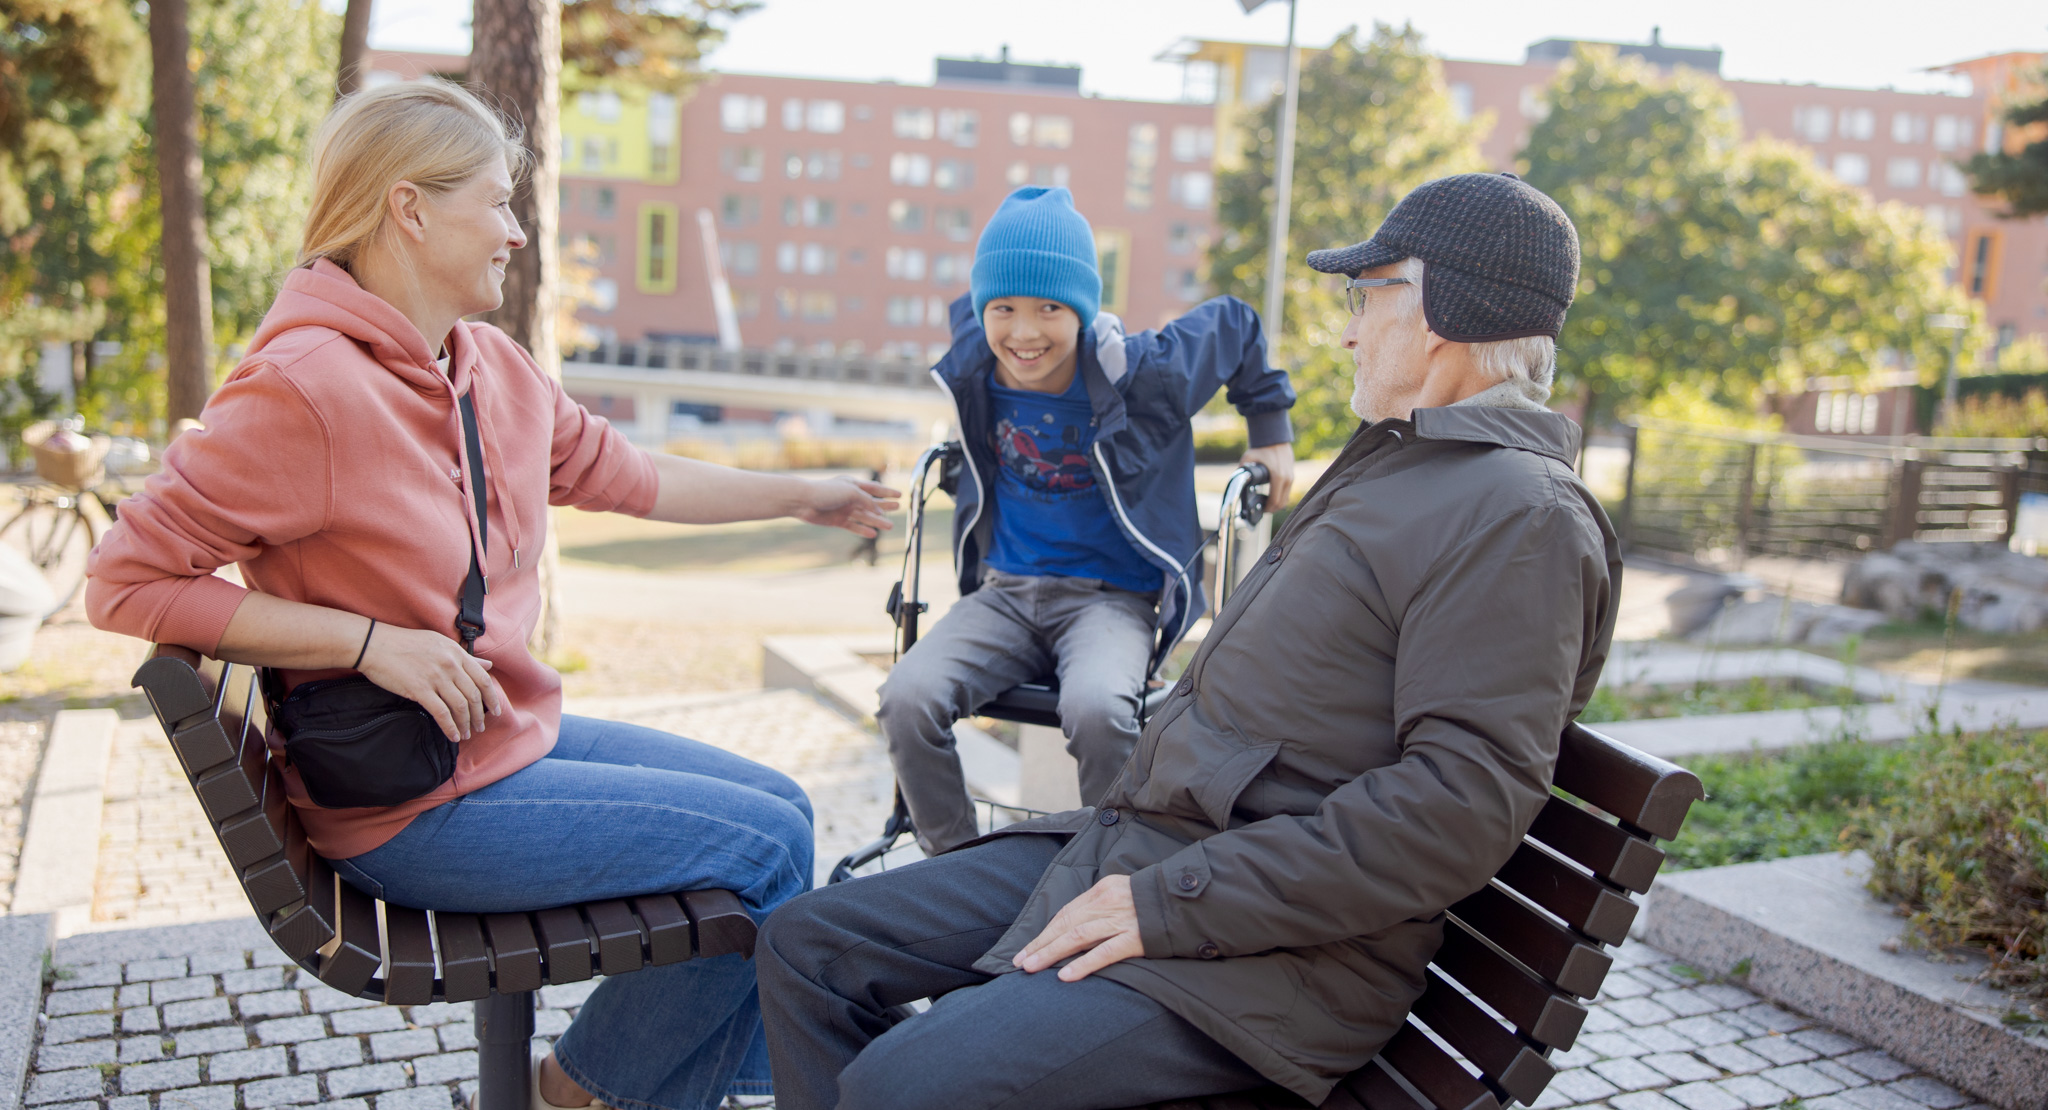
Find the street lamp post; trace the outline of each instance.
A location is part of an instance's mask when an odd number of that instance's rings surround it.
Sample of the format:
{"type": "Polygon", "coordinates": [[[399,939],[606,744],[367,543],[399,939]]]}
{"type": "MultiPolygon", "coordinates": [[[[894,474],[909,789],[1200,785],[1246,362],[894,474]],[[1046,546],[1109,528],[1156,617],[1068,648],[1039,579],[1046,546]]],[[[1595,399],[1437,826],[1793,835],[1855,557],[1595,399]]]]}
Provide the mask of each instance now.
{"type": "MultiPolygon", "coordinates": [[[[1289,12],[1285,51],[1285,78],[1273,191],[1274,203],[1270,227],[1267,282],[1264,303],[1263,321],[1269,340],[1282,329],[1284,308],[1284,279],[1287,254],[1299,81],[1299,61],[1295,43],[1295,31],[1298,0],[1286,0],[1289,12]]],[[[1248,15],[1269,0],[1238,0],[1248,15]]]]}

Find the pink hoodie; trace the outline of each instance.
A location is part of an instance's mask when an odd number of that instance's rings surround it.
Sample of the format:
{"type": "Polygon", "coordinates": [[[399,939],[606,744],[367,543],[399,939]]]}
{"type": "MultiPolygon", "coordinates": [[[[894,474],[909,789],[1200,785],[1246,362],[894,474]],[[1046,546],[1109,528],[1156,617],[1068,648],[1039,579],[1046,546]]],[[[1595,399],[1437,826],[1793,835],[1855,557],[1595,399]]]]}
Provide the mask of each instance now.
{"type": "MultiPolygon", "coordinates": [[[[285,778],[314,848],[327,859],[349,858],[384,844],[420,812],[501,779],[544,756],[556,742],[561,710],[560,677],[526,650],[541,604],[536,566],[548,526],[548,504],[645,516],[654,505],[658,481],[652,462],[606,422],[573,403],[524,350],[491,325],[458,323],[449,338],[451,388],[424,339],[406,317],[328,261],[291,272],[244,359],[201,414],[205,427],[179,437],[142,493],[122,503],[119,521],[93,553],[86,601],[97,627],[212,653],[246,591],[211,572],[234,561],[253,590],[353,612],[396,626],[454,634],[457,600],[477,533],[456,397],[474,391],[488,484],[487,633],[476,643],[512,708],[462,744],[453,779],[428,796],[391,808],[320,809],[307,798],[293,771],[285,778]]],[[[288,685],[347,672],[285,672],[288,685]]]]}

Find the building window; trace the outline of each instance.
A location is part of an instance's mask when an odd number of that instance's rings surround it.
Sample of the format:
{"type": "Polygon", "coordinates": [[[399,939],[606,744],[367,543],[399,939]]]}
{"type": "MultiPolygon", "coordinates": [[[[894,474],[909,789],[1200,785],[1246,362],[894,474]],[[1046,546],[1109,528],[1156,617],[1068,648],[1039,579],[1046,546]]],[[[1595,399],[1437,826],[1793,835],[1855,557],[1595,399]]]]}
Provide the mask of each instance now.
{"type": "Polygon", "coordinates": [[[936,327],[945,327],[948,323],[948,302],[944,297],[932,296],[926,299],[926,313],[929,326],[936,327]]]}
{"type": "Polygon", "coordinates": [[[836,272],[836,251],[832,248],[821,244],[809,243],[802,246],[800,271],[809,275],[822,275],[836,272]]]}
{"type": "Polygon", "coordinates": [[[1973,233],[1964,255],[1966,274],[1965,287],[1970,295],[1987,301],[1994,300],[1997,294],[1996,272],[2000,259],[2001,236],[1995,231],[1986,230],[1973,233]]]}
{"type": "Polygon", "coordinates": [[[602,169],[604,161],[605,144],[601,137],[585,137],[581,145],[582,151],[581,168],[586,171],[598,171],[602,169]]]}
{"type": "Polygon", "coordinates": [[[1969,191],[1968,180],[1959,167],[1952,163],[1943,161],[1929,163],[1929,183],[1943,195],[1951,197],[1962,197],[1969,191]]]}
{"type": "Polygon", "coordinates": [[[1970,140],[1970,122],[1967,118],[1948,115],[1935,116],[1933,127],[1933,142],[1937,149],[1946,150],[1956,150],[1966,148],[1970,140]]]}
{"type": "Polygon", "coordinates": [[[1169,268],[1166,275],[1166,290],[1169,296],[1173,297],[1184,303],[1191,303],[1202,299],[1203,287],[1199,272],[1196,268],[1169,268]]]}
{"type": "Polygon", "coordinates": [[[616,217],[616,191],[610,187],[598,187],[591,192],[592,213],[596,219],[608,221],[616,217]]]}
{"type": "Polygon", "coordinates": [[[758,290],[735,290],[733,294],[736,314],[739,319],[745,320],[757,318],[761,310],[761,296],[758,290]]]}
{"type": "Polygon", "coordinates": [[[836,317],[836,299],[833,293],[821,291],[811,291],[802,294],[800,300],[800,314],[802,319],[808,322],[830,322],[836,317]]]}
{"type": "Polygon", "coordinates": [[[1074,130],[1071,118],[1064,116],[1039,116],[1034,119],[1033,130],[1033,138],[1036,146],[1051,149],[1066,149],[1072,145],[1074,130]]]}
{"type": "Polygon", "coordinates": [[[1864,108],[1846,108],[1841,110],[1839,120],[1841,137],[1846,140],[1866,141],[1872,139],[1875,133],[1875,115],[1872,110],[1864,108]]]}
{"type": "Polygon", "coordinates": [[[843,102],[835,100],[819,100],[809,102],[806,118],[806,125],[811,132],[823,134],[836,134],[844,131],[845,113],[843,102]]]}
{"type": "Polygon", "coordinates": [[[838,150],[810,151],[807,155],[793,152],[784,158],[784,176],[790,180],[836,180],[840,177],[841,156],[838,150]]]}
{"type": "Polygon", "coordinates": [[[1838,179],[1847,184],[1858,185],[1868,184],[1869,176],[1869,161],[1864,155],[1851,153],[1837,153],[1833,159],[1833,172],[1838,179]]]}
{"type": "Polygon", "coordinates": [[[1541,86],[1526,86],[1519,91],[1518,106],[1521,115],[1530,122],[1540,122],[1548,117],[1550,107],[1541,86]]]}
{"type": "Polygon", "coordinates": [[[794,290],[787,288],[777,288],[774,295],[777,319],[785,321],[795,320],[797,312],[797,295],[794,290]]]}
{"type": "Polygon", "coordinates": [[[1901,111],[1893,114],[1891,132],[1893,141],[1897,143],[1920,143],[1926,141],[1928,134],[1927,118],[1923,115],[1901,111]]]}
{"type": "Polygon", "coordinates": [[[1128,231],[1119,229],[1098,229],[1095,234],[1102,290],[1099,310],[1114,314],[1126,312],[1131,237],[1128,231]]]}
{"type": "Polygon", "coordinates": [[[804,110],[804,102],[799,99],[784,99],[782,106],[782,126],[785,131],[799,131],[803,130],[804,110]]]}
{"type": "Polygon", "coordinates": [[[1823,142],[1829,139],[1832,127],[1833,113],[1824,106],[1801,106],[1794,109],[1792,126],[1795,136],[1808,142],[1823,142]]]}
{"type": "Polygon", "coordinates": [[[765,127],[766,110],[764,97],[730,94],[722,97],[720,103],[720,122],[723,130],[732,133],[743,133],[765,127]]]}
{"type": "MultiPolygon", "coordinates": [[[[1129,128],[1127,142],[1125,197],[1127,207],[1136,211],[1148,210],[1153,202],[1153,179],[1158,157],[1159,138],[1157,125],[1150,123],[1136,123],[1129,128]]],[[[1192,129],[1176,128],[1176,140],[1180,131],[1192,129]]]]}
{"type": "Polygon", "coordinates": [[[1172,134],[1172,156],[1178,162],[1210,162],[1214,154],[1214,129],[1209,127],[1176,126],[1172,134]]]}
{"type": "Polygon", "coordinates": [[[901,139],[932,139],[934,132],[934,112],[928,108],[899,108],[893,112],[893,132],[895,137],[901,139]]]}
{"type": "Polygon", "coordinates": [[[1031,118],[1028,113],[1018,112],[1010,115],[1008,122],[1009,135],[1013,145],[1020,146],[1026,146],[1030,144],[1031,124],[1031,118]]]}
{"type": "Polygon", "coordinates": [[[978,112],[971,109],[944,109],[939,112],[937,120],[937,137],[942,141],[950,142],[959,147],[968,148],[976,147],[978,140],[978,112]]]}
{"type": "Polygon", "coordinates": [[[1182,255],[1201,252],[1206,237],[1198,227],[1182,222],[1175,222],[1169,226],[1166,248],[1169,254],[1182,255]]]}
{"type": "Polygon", "coordinates": [[[606,314],[611,312],[616,308],[618,297],[618,286],[616,280],[600,277],[591,280],[588,287],[590,295],[590,307],[595,313],[606,314]]]}
{"type": "Polygon", "coordinates": [[[721,199],[720,214],[723,225],[729,228],[738,228],[750,226],[758,222],[760,217],[760,202],[757,196],[726,194],[721,199]]]}
{"type": "Polygon", "coordinates": [[[1886,183],[1896,188],[1916,188],[1920,182],[1920,161],[1912,158],[1893,158],[1888,160],[1886,168],[1886,183]]]}
{"type": "Polygon", "coordinates": [[[935,165],[933,172],[933,184],[942,191],[957,192],[971,187],[974,179],[972,162],[955,159],[941,159],[935,165]]]}
{"type": "Polygon", "coordinates": [[[586,117],[601,123],[611,124],[619,122],[622,112],[622,99],[615,90],[596,90],[578,93],[575,102],[578,112],[586,117]]]}
{"type": "Polygon", "coordinates": [[[677,244],[677,211],[675,205],[659,203],[641,205],[640,214],[638,285],[640,291],[650,293],[665,293],[674,291],[676,281],[675,264],[677,244]]]}
{"type": "Polygon", "coordinates": [[[921,232],[924,228],[924,209],[922,205],[913,204],[903,200],[892,200],[889,205],[888,214],[891,230],[898,232],[921,232]]]}
{"type": "Polygon", "coordinates": [[[941,253],[934,256],[932,270],[934,283],[942,286],[949,286],[967,282],[971,275],[972,255],[958,253],[941,253]]]}
{"type": "Polygon", "coordinates": [[[759,269],[760,253],[758,245],[752,241],[726,240],[720,244],[721,263],[729,275],[745,277],[757,274],[759,269]]]}
{"type": "Polygon", "coordinates": [[[1043,187],[1064,187],[1068,185],[1070,176],[1069,167],[1065,164],[1032,166],[1030,183],[1043,187]]]}
{"type": "Polygon", "coordinates": [[[1013,188],[1026,184],[1030,179],[1030,168],[1027,162],[1018,161],[1010,164],[1006,169],[1005,176],[1006,183],[1013,188]]]}
{"type": "Polygon", "coordinates": [[[736,180],[747,182],[760,182],[764,177],[764,158],[762,148],[751,146],[738,147],[726,147],[721,150],[721,165],[727,174],[736,180]]]}
{"type": "Polygon", "coordinates": [[[672,93],[654,93],[649,95],[647,103],[647,129],[650,146],[649,157],[649,174],[659,176],[668,176],[676,167],[674,156],[678,125],[678,101],[672,93]]]}
{"type": "Polygon", "coordinates": [[[1464,82],[1453,82],[1448,85],[1448,93],[1455,116],[1461,120],[1470,120],[1474,111],[1474,95],[1472,85],[1464,82]]]}
{"type": "Polygon", "coordinates": [[[1173,175],[1172,183],[1172,196],[1175,202],[1186,208],[1204,210],[1210,206],[1213,189],[1212,176],[1207,171],[1188,171],[1173,175]]]}
{"type": "Polygon", "coordinates": [[[891,155],[889,165],[891,184],[921,187],[930,183],[931,173],[931,159],[926,155],[899,152],[891,155]]]}
{"type": "Polygon", "coordinates": [[[1962,213],[1959,208],[1935,204],[1926,206],[1923,211],[1930,225],[1940,232],[1953,236],[1961,232],[1962,226],[1962,213]]]}
{"type": "Polygon", "coordinates": [[[885,269],[887,276],[893,279],[919,281],[923,280],[925,273],[925,253],[919,248],[889,247],[885,255],[885,269]]]}
{"type": "Polygon", "coordinates": [[[799,246],[794,242],[784,242],[778,245],[776,255],[778,272],[786,274],[796,272],[798,264],[799,246]]]}
{"type": "Polygon", "coordinates": [[[885,318],[888,325],[900,327],[915,327],[923,324],[923,298],[913,296],[907,297],[898,296],[888,298],[885,307],[885,318]]]}
{"type": "Polygon", "coordinates": [[[932,212],[933,231],[952,241],[963,242],[970,240],[973,235],[973,227],[970,213],[966,208],[954,207],[935,207],[932,212]]]}

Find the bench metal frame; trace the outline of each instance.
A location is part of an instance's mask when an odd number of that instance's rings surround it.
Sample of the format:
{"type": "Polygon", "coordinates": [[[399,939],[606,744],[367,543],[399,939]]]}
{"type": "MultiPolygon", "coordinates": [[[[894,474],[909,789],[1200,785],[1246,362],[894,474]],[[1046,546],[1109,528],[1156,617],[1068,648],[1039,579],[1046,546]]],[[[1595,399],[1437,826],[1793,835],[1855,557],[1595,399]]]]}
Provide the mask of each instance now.
{"type": "Polygon", "coordinates": [[[473,1000],[479,1059],[477,1110],[529,1110],[531,1090],[529,1043],[534,1033],[535,991],[546,985],[576,982],[699,958],[752,953],[756,927],[735,894],[720,890],[660,893],[506,913],[471,914],[401,906],[372,898],[343,880],[312,850],[281,778],[282,753],[267,742],[269,715],[256,668],[203,657],[185,648],[159,644],[133,678],[145,692],[254,910],[274,942],[299,966],[342,993],[396,1006],[473,1000]]]}

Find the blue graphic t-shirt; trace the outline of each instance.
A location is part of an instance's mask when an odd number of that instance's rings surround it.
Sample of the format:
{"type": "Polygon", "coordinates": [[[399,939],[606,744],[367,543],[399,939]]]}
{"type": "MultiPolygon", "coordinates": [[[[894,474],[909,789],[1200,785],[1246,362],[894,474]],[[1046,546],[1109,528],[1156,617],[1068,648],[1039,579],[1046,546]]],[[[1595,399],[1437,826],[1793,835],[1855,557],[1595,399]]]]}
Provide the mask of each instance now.
{"type": "Polygon", "coordinates": [[[1122,589],[1149,594],[1162,588],[1162,572],[1131,545],[1119,527],[1105,491],[1099,491],[1088,461],[1094,438],[1093,415],[1083,380],[1078,372],[1069,389],[1058,395],[1006,388],[992,380],[989,387],[994,421],[992,448],[998,460],[994,484],[993,543],[985,563],[1007,573],[1093,578],[1122,589]]]}

